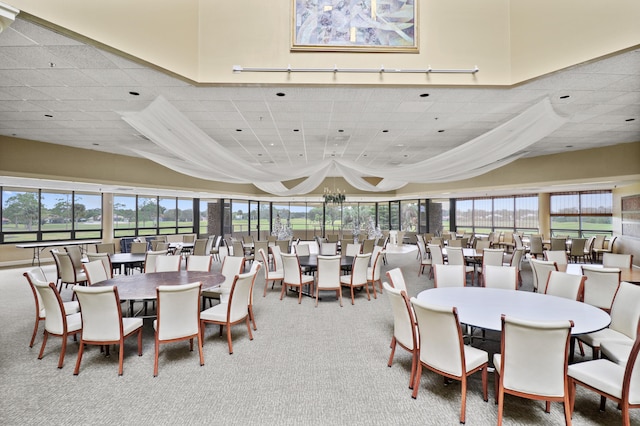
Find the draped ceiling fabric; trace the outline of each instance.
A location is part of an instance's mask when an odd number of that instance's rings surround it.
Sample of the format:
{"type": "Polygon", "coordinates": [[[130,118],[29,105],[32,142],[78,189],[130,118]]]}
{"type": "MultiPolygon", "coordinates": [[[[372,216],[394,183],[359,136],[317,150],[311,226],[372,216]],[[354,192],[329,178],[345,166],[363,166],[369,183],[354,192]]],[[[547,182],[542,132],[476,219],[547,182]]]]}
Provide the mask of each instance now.
{"type": "Polygon", "coordinates": [[[362,191],[381,192],[396,190],[409,183],[428,183],[454,181],[471,178],[503,166],[525,155],[525,149],[562,126],[567,120],[555,113],[548,98],[542,100],[506,123],[474,139],[446,152],[426,160],[412,164],[385,168],[377,168],[373,177],[370,167],[342,159],[327,159],[317,163],[285,170],[281,167],[249,164],[223,147],[194,124],[161,95],[141,112],[124,112],[121,117],[135,129],[165,151],[167,155],[132,149],[137,154],[178,172],[198,178],[231,183],[251,183],[263,191],[280,196],[306,195],[322,184],[327,176],[342,176],[352,186],[362,191]],[[281,182],[301,178],[305,179],[290,190],[281,182]],[[366,181],[364,177],[383,178],[378,184],[374,185],[366,181]]]}

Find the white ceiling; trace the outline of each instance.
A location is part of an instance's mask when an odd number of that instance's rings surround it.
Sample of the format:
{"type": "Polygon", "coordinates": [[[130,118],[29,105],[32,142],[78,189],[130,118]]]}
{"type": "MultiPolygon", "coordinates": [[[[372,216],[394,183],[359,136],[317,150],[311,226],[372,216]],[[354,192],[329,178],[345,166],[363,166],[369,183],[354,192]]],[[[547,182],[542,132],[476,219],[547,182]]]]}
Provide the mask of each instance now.
{"type": "Polygon", "coordinates": [[[413,163],[427,159],[464,143],[511,119],[545,97],[549,97],[556,111],[569,119],[565,125],[529,148],[527,157],[640,141],[640,49],[570,68],[512,88],[360,87],[296,87],[290,86],[198,87],[143,65],[59,34],[18,18],[10,27],[0,34],[0,134],[93,150],[135,156],[130,147],[159,152],[158,148],[121,119],[120,112],[141,110],[161,94],[213,139],[249,163],[264,163],[290,167],[335,156],[375,168],[413,163]]]}

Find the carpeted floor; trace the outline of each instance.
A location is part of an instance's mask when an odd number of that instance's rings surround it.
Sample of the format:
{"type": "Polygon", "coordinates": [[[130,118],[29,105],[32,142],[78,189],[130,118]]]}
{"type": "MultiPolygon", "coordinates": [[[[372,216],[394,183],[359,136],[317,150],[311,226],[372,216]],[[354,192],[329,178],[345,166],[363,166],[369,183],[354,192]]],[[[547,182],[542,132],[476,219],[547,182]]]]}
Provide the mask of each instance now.
{"type": "MultiPolygon", "coordinates": [[[[347,290],[343,291],[344,307],[340,307],[332,293],[326,293],[317,309],[312,299],[304,298],[300,306],[292,293],[280,302],[278,285],[263,298],[264,277],[261,273],[257,279],[254,306],[258,328],[251,342],[243,325],[233,327],[234,353],[229,355],[225,337],[219,337],[217,327],[208,327],[204,344],[205,366],[199,366],[197,351],[189,352],[187,342],[163,345],[160,356],[159,377],[153,378],[153,334],[150,320],[145,320],[144,355],[137,357],[135,338],[125,344],[124,376],[117,376],[117,356],[104,357],[96,346],[86,349],[79,377],[72,374],[79,346],[70,339],[64,369],[56,369],[60,345],[60,338],[50,338],[43,359],[36,359],[43,338],[40,333],[33,348],[28,347],[34,321],[34,308],[31,291],[21,274],[26,268],[0,270],[0,319],[1,323],[0,366],[0,425],[72,424],[218,424],[293,425],[355,424],[362,425],[403,424],[458,425],[461,386],[455,382],[445,386],[441,377],[427,371],[423,372],[418,398],[414,400],[408,387],[411,356],[399,347],[393,366],[387,367],[393,326],[391,312],[385,294],[368,302],[364,292],[357,293],[355,305],[351,305],[347,290]]],[[[544,403],[506,396],[505,425],[564,424],[562,405],[554,402],[550,414],[544,413],[544,403]]],[[[598,412],[599,398],[596,394],[579,389],[573,421],[577,425],[608,425],[621,423],[620,412],[608,401],[606,413],[598,412]]],[[[493,376],[489,377],[489,403],[482,400],[480,376],[476,375],[470,381],[467,404],[467,425],[492,425],[497,421],[497,407],[493,402],[493,376]]],[[[434,285],[425,275],[418,277],[416,256],[414,252],[388,254],[388,262],[383,271],[399,266],[404,273],[411,296],[434,285]]],[[[532,290],[531,271],[524,262],[524,290],[532,290]]],[[[48,277],[55,277],[55,268],[51,265],[43,267],[48,277]]],[[[632,423],[640,425],[640,411],[632,412],[632,423]]],[[[67,288],[62,294],[65,301],[72,296],[67,288]]],[[[494,352],[498,345],[488,344],[485,348],[494,352]]]]}

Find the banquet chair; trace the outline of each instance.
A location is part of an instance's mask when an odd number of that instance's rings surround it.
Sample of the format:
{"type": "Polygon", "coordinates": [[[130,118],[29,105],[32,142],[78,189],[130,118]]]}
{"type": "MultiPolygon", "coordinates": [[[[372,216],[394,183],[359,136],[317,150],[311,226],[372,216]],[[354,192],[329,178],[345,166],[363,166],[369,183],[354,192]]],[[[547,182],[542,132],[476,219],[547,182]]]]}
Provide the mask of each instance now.
{"type": "MultiPolygon", "coordinates": [[[[622,282],[615,296],[610,312],[611,322],[608,328],[595,332],[577,336],[578,339],[592,348],[592,355],[593,359],[598,359],[600,355],[600,347],[602,343],[607,342],[621,343],[631,345],[636,337],[636,332],[640,319],[640,286],[635,285],[627,282],[622,282]]],[[[589,279],[588,277],[585,283],[585,288],[589,279]]]]}
{"type": "Polygon", "coordinates": [[[303,286],[308,285],[311,294],[313,294],[313,289],[314,277],[310,275],[304,275],[300,266],[298,255],[294,253],[282,253],[281,256],[283,263],[284,270],[283,283],[280,298],[281,301],[284,295],[289,287],[298,287],[298,302],[300,305],[303,292],[303,286]]]}
{"type": "MultiPolygon", "coordinates": [[[[256,260],[260,262],[263,260],[258,254],[259,254],[259,250],[262,249],[267,255],[269,252],[269,248],[268,241],[265,241],[255,240],[253,244],[254,244],[254,248],[253,250],[254,256],[254,260],[256,260]]],[[[269,266],[266,264],[264,265],[265,269],[269,266]]],[[[266,257],[269,259],[269,256],[266,257]]]]}
{"type": "Polygon", "coordinates": [[[210,251],[210,254],[212,254],[214,259],[218,260],[216,261],[221,261],[220,254],[220,247],[222,240],[222,236],[220,235],[216,237],[216,239],[215,243],[213,247],[210,251]]]}
{"type": "Polygon", "coordinates": [[[621,270],[618,268],[599,268],[592,266],[582,265],[582,275],[586,276],[587,280],[584,285],[584,302],[602,309],[609,313],[610,310],[621,281],[621,270]]]}
{"type": "MultiPolygon", "coordinates": [[[[166,256],[158,256],[155,260],[155,269],[153,272],[159,273],[160,272],[176,272],[180,271],[182,263],[182,257],[179,253],[174,255],[166,256]]],[[[150,270],[146,273],[151,272],[150,270]]]]}
{"type": "Polygon", "coordinates": [[[386,272],[386,274],[389,279],[391,286],[398,290],[402,290],[407,291],[406,282],[402,271],[398,266],[386,272]]]}
{"type": "MultiPolygon", "coordinates": [[[[373,253],[373,250],[375,246],[375,239],[365,239],[362,243],[362,247],[361,252],[364,253],[373,253]]],[[[372,258],[374,257],[373,255],[372,258]]]]}
{"type": "Polygon", "coordinates": [[[619,254],[607,253],[603,253],[603,258],[602,263],[604,268],[614,268],[629,269],[633,267],[633,254],[619,254]]]}
{"type": "Polygon", "coordinates": [[[465,269],[464,265],[450,264],[440,264],[438,265],[434,265],[434,288],[453,287],[464,287],[466,284],[465,269]]]}
{"type": "Polygon", "coordinates": [[[483,350],[464,344],[462,330],[456,307],[432,305],[420,302],[415,298],[410,298],[414,310],[418,328],[419,340],[419,360],[414,376],[412,397],[417,399],[422,371],[422,366],[446,378],[461,381],[461,399],[460,422],[465,424],[468,376],[480,371],[482,376],[483,400],[488,401],[488,353],[483,350]]]}
{"type": "Polygon", "coordinates": [[[74,286],[74,291],[80,304],[82,324],[80,343],[75,368],[73,374],[78,376],[85,345],[107,346],[107,356],[109,344],[119,345],[119,362],[118,375],[123,375],[124,346],[125,338],[137,333],[138,356],[142,356],[142,336],[143,318],[123,318],[117,286],[93,287],[74,286]]]}
{"type": "MultiPolygon", "coordinates": [[[[509,262],[505,264],[503,263],[504,266],[509,266],[516,267],[518,271],[518,285],[521,286],[523,281],[521,276],[522,262],[524,258],[525,249],[521,247],[522,248],[516,248],[510,256],[509,262]]],[[[518,234],[513,234],[516,235],[518,234]]]]}
{"type": "Polygon", "coordinates": [[[391,350],[390,356],[388,362],[388,367],[392,366],[397,345],[411,353],[412,358],[411,369],[409,380],[409,388],[413,390],[413,384],[419,356],[419,350],[416,323],[413,310],[408,297],[405,291],[391,286],[384,281],[383,286],[386,291],[387,297],[391,305],[394,323],[394,328],[390,346],[391,350]]]}
{"type": "Polygon", "coordinates": [[[145,242],[137,242],[135,241],[131,243],[130,252],[135,254],[135,253],[139,254],[146,253],[148,250],[148,244],[145,242]]]}
{"type": "Polygon", "coordinates": [[[585,262],[585,251],[586,239],[582,238],[572,238],[570,248],[568,254],[570,259],[576,264],[581,259],[585,262]]]}
{"type": "Polygon", "coordinates": [[[533,275],[533,282],[534,292],[538,292],[544,294],[546,290],[546,285],[548,278],[549,273],[552,271],[556,271],[558,270],[556,262],[550,261],[546,261],[542,260],[530,259],[529,263],[531,267],[533,275]]]}
{"type": "Polygon", "coordinates": [[[77,244],[72,246],[64,246],[65,251],[69,256],[73,265],[76,270],[81,271],[82,269],[82,257],[83,257],[81,248],[77,244]]]}
{"type": "Polygon", "coordinates": [[[532,235],[530,238],[530,243],[529,241],[530,246],[529,251],[530,255],[534,257],[536,259],[538,259],[538,256],[543,256],[544,250],[543,251],[542,237],[538,235],[539,236],[532,235]]]}
{"type": "Polygon", "coordinates": [[[155,249],[153,249],[153,245],[151,251],[166,251],[168,252],[170,248],[170,244],[169,243],[165,241],[155,240],[157,244],[155,245],[155,249]]]}
{"type": "Polygon", "coordinates": [[[115,254],[115,243],[97,243],[99,244],[95,244],[96,253],[107,253],[111,255],[115,254]]]}
{"type": "Polygon", "coordinates": [[[483,250],[482,265],[477,271],[478,275],[478,280],[480,285],[484,286],[484,275],[486,266],[502,266],[504,258],[504,249],[500,248],[492,248],[483,250]]]}
{"type": "Polygon", "coordinates": [[[631,350],[635,341],[622,343],[613,341],[603,341],[600,346],[600,353],[602,358],[609,360],[619,365],[624,367],[628,362],[631,350]]]}
{"type": "Polygon", "coordinates": [[[502,324],[500,352],[493,355],[495,387],[495,399],[498,406],[498,425],[502,424],[505,393],[530,399],[546,401],[545,412],[549,414],[551,401],[564,402],[565,425],[571,425],[570,398],[567,373],[569,343],[573,324],[572,320],[538,322],[501,315],[502,324]]]}
{"type": "Polygon", "coordinates": [[[347,243],[346,247],[344,246],[343,245],[342,255],[348,257],[354,257],[361,253],[361,245],[357,243],[347,243]]]}
{"type": "Polygon", "coordinates": [[[315,289],[316,307],[318,306],[319,294],[320,291],[335,291],[336,295],[341,307],[343,306],[342,301],[342,287],[340,282],[341,262],[341,255],[336,255],[328,256],[322,255],[317,256],[317,267],[315,289]]]}
{"type": "Polygon", "coordinates": [[[156,290],[157,298],[157,319],[153,321],[155,340],[154,377],[158,376],[159,356],[159,350],[160,344],[188,340],[190,344],[190,351],[193,351],[193,338],[197,339],[200,361],[200,365],[204,366],[204,359],[202,345],[202,338],[200,318],[200,294],[202,285],[201,281],[180,285],[174,285],[158,286],[156,290]]]}
{"type": "MultiPolygon", "coordinates": [[[[23,273],[23,276],[26,278],[34,297],[35,307],[35,323],[31,340],[30,341],[29,347],[33,347],[40,321],[44,321],[46,318],[46,312],[44,304],[41,298],[40,293],[35,286],[36,282],[46,286],[48,282],[41,268],[34,268],[23,273]]],[[[63,302],[63,312],[67,315],[71,315],[79,312],[79,305],[77,301],[72,301],[68,302],[63,302]]]]}
{"type": "Polygon", "coordinates": [[[250,307],[251,293],[260,264],[256,263],[255,269],[253,266],[250,272],[236,275],[233,280],[229,296],[228,302],[219,304],[201,312],[200,315],[200,320],[203,339],[206,328],[206,324],[216,324],[220,326],[220,334],[221,336],[223,327],[227,327],[227,339],[229,350],[229,354],[233,354],[233,347],[231,333],[231,326],[245,321],[250,341],[253,340],[250,323],[250,307]]]}
{"type": "Polygon", "coordinates": [[[449,265],[462,265],[465,272],[465,276],[470,276],[470,282],[473,287],[474,282],[475,268],[473,265],[468,265],[467,266],[462,247],[453,247],[449,246],[447,249],[447,259],[449,265]]]}
{"type": "Polygon", "coordinates": [[[595,236],[591,235],[587,240],[585,244],[584,249],[583,255],[586,263],[587,262],[593,263],[593,256],[592,258],[593,247],[595,240],[595,236]]]}
{"type": "MultiPolygon", "coordinates": [[[[299,243],[294,246],[294,250],[297,256],[302,257],[310,256],[311,253],[309,244],[301,244],[299,243]]],[[[311,268],[307,267],[301,267],[301,269],[303,273],[307,273],[311,272],[311,268]]]]}
{"type": "Polygon", "coordinates": [[[291,253],[290,248],[290,240],[276,240],[275,245],[279,247],[282,254],[283,253],[291,253]]]}
{"type": "Polygon", "coordinates": [[[40,281],[35,281],[33,283],[40,295],[46,313],[45,318],[45,330],[42,345],[37,359],[42,359],[44,354],[46,344],[50,335],[56,336],[62,338],[62,344],[58,364],[58,368],[63,368],[68,336],[76,336],[82,329],[81,313],[66,314],[65,307],[54,283],[48,283],[40,281]]]}
{"type": "Polygon", "coordinates": [[[550,250],[553,251],[561,251],[566,252],[567,246],[566,248],[566,243],[567,239],[564,237],[552,237],[550,240],[550,250]]]}
{"type": "Polygon", "coordinates": [[[640,364],[637,359],[640,351],[640,327],[636,327],[634,344],[630,348],[627,360],[622,366],[610,360],[598,359],[569,365],[567,373],[569,378],[570,400],[572,413],[575,403],[576,385],[580,385],[601,395],[600,408],[601,413],[605,411],[606,399],[613,400],[621,411],[622,425],[630,425],[629,408],[640,408],[640,364]]]}
{"type": "Polygon", "coordinates": [[[210,272],[212,263],[212,254],[202,255],[198,255],[194,254],[187,257],[186,266],[186,271],[195,271],[210,272]]]}
{"type": "Polygon", "coordinates": [[[206,249],[207,247],[208,239],[196,239],[194,243],[193,250],[192,254],[197,255],[203,255],[208,254],[206,249]]]}
{"type": "Polygon", "coordinates": [[[226,256],[223,261],[220,273],[225,277],[224,281],[219,287],[209,290],[202,291],[202,300],[204,309],[206,306],[206,302],[208,299],[211,307],[211,299],[219,299],[221,303],[226,303],[232,286],[234,277],[239,274],[243,273],[245,265],[245,261],[244,257],[226,256]]]}
{"type": "Polygon", "coordinates": [[[376,283],[379,283],[379,290],[382,295],[381,267],[383,262],[383,257],[386,252],[383,248],[375,245],[371,254],[370,265],[367,269],[367,279],[368,283],[372,285],[374,297],[377,299],[376,290],[376,283]]]}
{"type": "Polygon", "coordinates": [[[319,248],[319,251],[320,255],[329,256],[333,256],[337,254],[337,243],[323,242],[322,242],[319,248]]]}
{"type": "Polygon", "coordinates": [[[110,274],[105,267],[103,262],[100,260],[94,260],[83,264],[84,271],[87,278],[87,282],[89,286],[106,280],[110,278],[110,274]]]}
{"type": "MultiPolygon", "coordinates": [[[[111,262],[111,256],[107,253],[87,253],[87,258],[89,262],[99,260],[103,263],[104,267],[107,272],[109,278],[113,278],[114,267],[111,262]]],[[[119,271],[119,266],[115,269],[119,271]]]]}
{"type": "Polygon", "coordinates": [[[156,272],[156,262],[159,257],[168,257],[167,254],[168,253],[165,249],[160,251],[151,251],[145,252],[144,272],[149,273],[156,272]]]}
{"type": "Polygon", "coordinates": [[[251,266],[249,273],[255,274],[254,278],[251,285],[251,289],[249,294],[248,307],[248,311],[250,322],[252,322],[254,330],[257,330],[257,327],[253,310],[253,292],[255,284],[255,277],[257,276],[257,272],[262,268],[262,264],[259,262],[254,262],[251,266]]]}
{"type": "MultiPolygon", "coordinates": [[[[63,284],[67,286],[69,285],[86,284],[87,280],[86,275],[82,269],[82,266],[80,266],[80,270],[76,269],[72,263],[71,259],[68,253],[64,252],[56,251],[55,255],[57,256],[58,261],[60,269],[60,275],[61,279],[60,292],[63,284]]],[[[54,253],[53,249],[51,253],[54,253]]]]}
{"type": "Polygon", "coordinates": [[[419,265],[418,276],[424,273],[424,269],[427,265],[431,270],[432,266],[432,259],[429,252],[428,252],[424,243],[420,238],[417,242],[417,247],[418,251],[417,256],[419,261],[419,265]]]}
{"type": "Polygon", "coordinates": [[[605,253],[613,253],[614,251],[614,247],[617,241],[618,236],[613,236],[608,242],[608,244],[606,248],[604,246],[605,241],[600,248],[594,248],[593,253],[594,251],[595,261],[597,262],[601,256],[605,253]]]}
{"type": "Polygon", "coordinates": [[[357,288],[364,287],[366,291],[368,300],[370,300],[370,295],[368,286],[367,273],[368,264],[372,255],[368,253],[366,254],[358,254],[353,261],[351,273],[347,275],[342,275],[340,278],[341,285],[344,287],[349,287],[351,295],[352,305],[354,304],[354,289],[357,288]]]}
{"type": "MultiPolygon", "coordinates": [[[[271,270],[266,252],[261,247],[258,252],[264,264],[265,282],[263,297],[266,297],[266,293],[269,282],[273,283],[272,284],[272,290],[276,281],[282,282],[284,275],[284,271],[282,268],[278,270],[278,269],[271,270]]],[[[281,264],[279,261],[278,263],[280,266],[281,264]]]]}
{"type": "Polygon", "coordinates": [[[550,261],[555,262],[559,270],[565,270],[568,263],[568,259],[566,251],[561,251],[557,250],[555,251],[551,250],[547,250],[544,254],[545,261],[550,261]]]}
{"type": "Polygon", "coordinates": [[[545,294],[551,295],[578,301],[582,299],[583,288],[586,277],[581,275],[569,274],[564,272],[554,271],[550,271],[546,285],[545,294]]]}
{"type": "Polygon", "coordinates": [[[444,264],[444,260],[443,253],[441,246],[434,244],[427,245],[427,250],[430,252],[431,262],[429,274],[429,278],[433,278],[434,272],[433,267],[438,264],[444,264]]]}
{"type": "Polygon", "coordinates": [[[242,241],[236,240],[231,242],[231,251],[230,256],[240,257],[244,257],[245,253],[244,247],[242,241]]]}
{"type": "Polygon", "coordinates": [[[486,265],[485,267],[483,283],[484,287],[489,288],[513,290],[517,290],[518,286],[518,270],[516,267],[504,266],[486,265]]]}
{"type": "Polygon", "coordinates": [[[488,240],[477,240],[475,244],[475,248],[477,253],[483,254],[484,250],[487,249],[491,248],[491,242],[488,240]]]}

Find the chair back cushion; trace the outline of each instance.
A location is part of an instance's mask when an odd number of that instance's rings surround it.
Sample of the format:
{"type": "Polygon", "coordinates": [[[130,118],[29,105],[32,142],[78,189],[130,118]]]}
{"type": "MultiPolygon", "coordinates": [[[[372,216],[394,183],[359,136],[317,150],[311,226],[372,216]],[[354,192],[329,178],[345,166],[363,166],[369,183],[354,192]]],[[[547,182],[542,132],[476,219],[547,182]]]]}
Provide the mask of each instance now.
{"type": "Polygon", "coordinates": [[[582,274],[588,278],[584,284],[584,302],[606,310],[610,310],[620,283],[621,273],[620,269],[616,268],[600,268],[584,265],[582,268],[582,274]]]}
{"type": "Polygon", "coordinates": [[[371,257],[371,253],[367,253],[363,254],[359,254],[355,257],[352,265],[351,280],[351,285],[361,285],[367,283],[367,274],[368,264],[371,257]]]}
{"type": "Polygon", "coordinates": [[[547,280],[545,294],[556,296],[573,300],[578,300],[581,295],[586,277],[579,275],[556,271],[551,271],[547,280]]]}
{"type": "Polygon", "coordinates": [[[233,282],[235,276],[243,272],[244,268],[245,259],[242,257],[226,256],[223,261],[221,270],[221,274],[225,276],[225,282],[220,286],[225,286],[230,288],[233,282]]]}
{"type": "Polygon", "coordinates": [[[611,323],[609,327],[627,336],[632,339],[635,339],[640,319],[640,286],[626,282],[622,282],[616,294],[611,310],[611,323]]]}
{"type": "Polygon", "coordinates": [[[412,308],[411,307],[405,291],[390,286],[388,283],[384,282],[383,287],[390,302],[394,321],[394,336],[398,342],[408,349],[413,350],[416,346],[416,331],[412,308]]]}
{"type": "Polygon", "coordinates": [[[465,266],[461,264],[438,264],[434,266],[434,287],[438,288],[447,287],[464,287],[466,283],[466,275],[465,266]]]}
{"type": "Polygon", "coordinates": [[[83,264],[83,266],[89,285],[95,284],[106,280],[110,278],[110,272],[112,271],[107,271],[104,264],[101,260],[93,260],[83,264]]]}
{"type": "Polygon", "coordinates": [[[155,261],[155,272],[170,272],[179,271],[181,267],[182,257],[179,253],[178,255],[162,256],[158,256],[155,261]]]}
{"type": "Polygon", "coordinates": [[[257,268],[255,271],[237,275],[235,275],[229,299],[227,315],[228,321],[232,323],[240,320],[244,318],[248,315],[248,307],[253,284],[257,273],[257,268]]]}
{"type": "Polygon", "coordinates": [[[201,285],[200,281],[188,284],[171,286],[157,286],[157,315],[156,330],[159,340],[171,340],[193,335],[199,332],[200,296],[201,285]]]}
{"type": "Polygon", "coordinates": [[[46,313],[45,328],[48,332],[55,334],[62,334],[66,327],[62,301],[58,292],[56,289],[55,284],[35,280],[34,285],[39,293],[46,313]]]}
{"type": "Polygon", "coordinates": [[[319,255],[317,259],[316,285],[318,289],[339,289],[341,286],[340,282],[341,260],[340,255],[327,256],[319,255]]]}
{"type": "Polygon", "coordinates": [[[509,266],[502,266],[486,265],[484,268],[484,286],[488,288],[492,288],[512,290],[517,290],[517,268],[509,266]]]}
{"type": "Polygon", "coordinates": [[[211,268],[212,260],[212,255],[209,254],[205,255],[196,255],[194,254],[187,257],[187,263],[186,267],[187,271],[200,271],[209,272],[211,268]]]}
{"type": "Polygon", "coordinates": [[[119,299],[117,295],[117,288],[114,286],[96,287],[74,286],[74,291],[78,299],[80,306],[83,326],[82,335],[83,340],[94,341],[112,341],[120,339],[121,334],[121,313],[119,299]]]}
{"type": "Polygon", "coordinates": [[[390,281],[392,286],[397,289],[407,291],[406,284],[401,268],[394,268],[386,272],[386,274],[390,281]]]}
{"type": "Polygon", "coordinates": [[[546,285],[550,271],[557,271],[557,264],[552,261],[543,261],[534,259],[530,259],[529,261],[533,274],[533,283],[534,287],[539,293],[544,294],[546,290],[546,285]]]}
{"type": "Polygon", "coordinates": [[[429,250],[431,257],[432,261],[432,265],[440,264],[444,264],[444,259],[442,249],[439,244],[428,244],[427,249],[429,250]]]}

